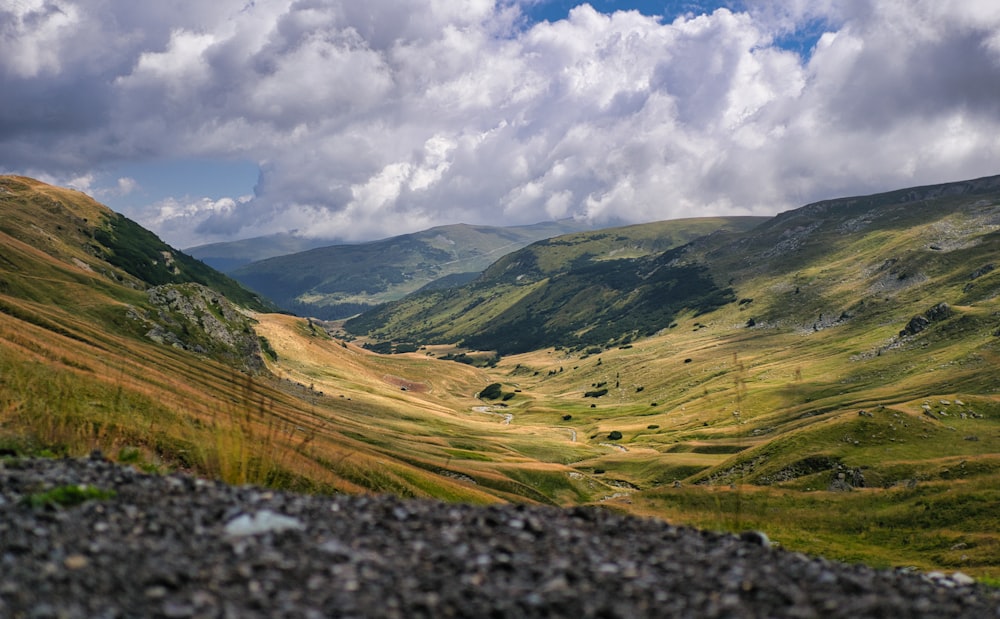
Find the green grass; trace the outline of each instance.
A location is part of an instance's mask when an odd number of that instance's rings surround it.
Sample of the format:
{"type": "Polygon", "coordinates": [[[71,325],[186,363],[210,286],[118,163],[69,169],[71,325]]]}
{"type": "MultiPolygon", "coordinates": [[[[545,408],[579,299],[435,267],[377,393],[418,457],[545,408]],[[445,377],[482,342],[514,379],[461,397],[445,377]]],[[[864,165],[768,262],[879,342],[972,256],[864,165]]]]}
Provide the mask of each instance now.
{"type": "Polygon", "coordinates": [[[27,495],[24,500],[25,504],[35,509],[50,508],[68,508],[93,500],[101,501],[115,498],[118,494],[112,490],[106,490],[88,485],[65,485],[27,495]]]}
{"type": "Polygon", "coordinates": [[[669,518],[712,529],[738,532],[750,529],[762,530],[783,547],[846,562],[861,562],[880,568],[911,565],[924,569],[954,569],[977,575],[996,569],[996,558],[1000,543],[994,532],[1000,527],[1000,517],[993,508],[1000,499],[1000,491],[989,480],[982,479],[955,486],[942,483],[923,483],[912,489],[867,490],[843,493],[782,491],[743,487],[684,487],[645,492],[631,497],[634,512],[663,514],[669,518]]]}

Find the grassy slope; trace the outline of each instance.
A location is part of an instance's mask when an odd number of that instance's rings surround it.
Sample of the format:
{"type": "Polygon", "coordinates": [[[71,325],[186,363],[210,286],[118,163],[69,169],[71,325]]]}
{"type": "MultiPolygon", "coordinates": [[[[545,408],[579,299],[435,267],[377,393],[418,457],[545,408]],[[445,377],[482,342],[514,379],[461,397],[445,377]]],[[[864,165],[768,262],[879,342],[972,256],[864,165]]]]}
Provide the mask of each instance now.
{"type": "Polygon", "coordinates": [[[144,288],[149,285],[195,282],[216,289],[235,302],[250,308],[263,311],[276,309],[273,305],[244,288],[235,281],[165,244],[157,237],[137,224],[101,205],[80,192],[51,186],[29,178],[13,176],[0,176],[0,206],[3,216],[0,220],[0,230],[11,238],[30,245],[44,253],[84,270],[105,275],[130,288],[144,288]]]}
{"type": "Polygon", "coordinates": [[[883,565],[902,564],[956,568],[996,577],[1000,551],[997,479],[1000,448],[1000,391],[994,377],[1000,362],[1000,275],[994,270],[972,279],[1000,255],[998,199],[993,193],[941,197],[892,207],[880,221],[866,204],[853,214],[799,213],[740,237],[754,250],[748,255],[728,251],[740,242],[701,244],[689,252],[692,257],[715,256],[718,272],[731,274],[741,301],[705,316],[689,316],[664,335],[586,358],[552,350],[505,359],[497,369],[532,398],[523,404],[525,418],[555,421],[572,414],[567,425],[596,443],[617,429],[628,452],[614,451],[575,464],[583,472],[601,471],[641,489],[618,504],[621,509],[670,516],[708,526],[763,528],[787,546],[883,565]],[[837,464],[862,469],[870,488],[843,494],[826,493],[837,464]],[[898,337],[910,319],[944,300],[955,312],[916,336],[898,337]],[[581,394],[603,382],[612,390],[596,402],[581,394]],[[844,224],[869,214],[870,224],[844,224]],[[758,326],[745,327],[751,316],[758,326]]]}

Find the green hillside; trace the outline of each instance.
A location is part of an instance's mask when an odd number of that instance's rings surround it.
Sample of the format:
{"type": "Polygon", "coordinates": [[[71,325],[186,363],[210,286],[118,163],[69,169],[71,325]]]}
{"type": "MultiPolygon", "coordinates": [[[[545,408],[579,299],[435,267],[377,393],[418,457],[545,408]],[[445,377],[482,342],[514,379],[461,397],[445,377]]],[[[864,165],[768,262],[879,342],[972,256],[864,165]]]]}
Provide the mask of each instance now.
{"type": "Polygon", "coordinates": [[[385,377],[411,373],[405,361],[382,367],[377,356],[320,336],[313,325],[285,315],[252,312],[270,307],[231,280],[165,245],[155,236],[83,194],[22,177],[0,176],[0,461],[22,455],[84,455],[97,448],[110,457],[152,471],[185,470],[239,484],[250,483],[321,492],[385,491],[482,503],[514,498],[533,491],[512,482],[486,490],[467,488],[412,454],[412,434],[399,435],[388,449],[373,447],[370,438],[386,432],[373,426],[370,419],[391,420],[396,408],[405,408],[409,419],[417,412],[448,429],[456,424],[440,418],[447,405],[467,404],[483,378],[475,369],[462,367],[447,374],[451,388],[442,387],[428,400],[412,401],[385,377]],[[289,379],[292,368],[281,368],[276,348],[289,352],[278,327],[327,349],[327,369],[362,357],[352,372],[352,385],[336,385],[340,397],[325,396],[311,385],[289,379]]]}
{"type": "Polygon", "coordinates": [[[496,261],[480,278],[464,287],[427,291],[387,305],[346,322],[348,332],[382,339],[426,343],[460,343],[469,348],[495,350],[504,355],[551,346],[580,347],[621,345],[669,326],[678,312],[690,309],[705,313],[733,300],[733,291],[724,283],[720,285],[702,265],[675,265],[678,247],[703,236],[750,229],[767,219],[747,217],[678,220],[567,235],[540,241],[496,261]]]}
{"type": "Polygon", "coordinates": [[[153,234],[127,218],[96,203],[81,193],[49,186],[29,178],[12,176],[0,176],[0,206],[3,216],[0,220],[0,231],[10,236],[88,271],[102,273],[112,280],[137,289],[167,284],[197,283],[212,288],[225,295],[232,301],[253,310],[261,311],[277,309],[273,304],[199,261],[170,247],[153,234]]]}
{"type": "Polygon", "coordinates": [[[329,246],[255,262],[233,270],[231,275],[247,286],[274,300],[282,308],[299,314],[325,319],[345,318],[383,302],[397,299],[445,277],[479,272],[504,255],[537,240],[584,228],[583,224],[566,220],[528,226],[508,227],[475,226],[460,224],[438,227],[416,233],[360,244],[329,246]]]}

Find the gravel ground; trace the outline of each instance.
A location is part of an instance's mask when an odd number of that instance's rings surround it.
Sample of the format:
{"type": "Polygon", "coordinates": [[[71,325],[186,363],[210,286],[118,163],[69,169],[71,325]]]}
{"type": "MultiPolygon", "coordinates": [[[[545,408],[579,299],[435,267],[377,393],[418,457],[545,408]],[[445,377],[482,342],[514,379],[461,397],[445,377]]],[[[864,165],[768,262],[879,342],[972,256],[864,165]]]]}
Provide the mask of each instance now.
{"type": "Polygon", "coordinates": [[[239,617],[775,617],[953,617],[1000,618],[1000,591],[982,587],[963,575],[926,575],[845,565],[772,548],[759,534],[719,535],[589,508],[557,509],[522,506],[477,507],[383,497],[303,496],[221,484],[180,475],[150,476],[107,462],[97,454],[85,460],[24,460],[0,462],[0,617],[239,617]],[[116,492],[115,497],[87,500],[73,507],[40,504],[52,488],[81,485],[116,492]]]}

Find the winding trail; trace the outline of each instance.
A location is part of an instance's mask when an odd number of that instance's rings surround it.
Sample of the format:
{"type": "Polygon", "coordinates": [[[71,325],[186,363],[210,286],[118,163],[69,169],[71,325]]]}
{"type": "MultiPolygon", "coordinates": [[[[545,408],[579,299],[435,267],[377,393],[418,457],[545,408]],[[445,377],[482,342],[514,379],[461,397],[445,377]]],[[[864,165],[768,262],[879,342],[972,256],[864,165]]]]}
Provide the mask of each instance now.
{"type": "Polygon", "coordinates": [[[473,411],[484,414],[502,417],[503,421],[502,420],[503,425],[510,425],[514,418],[514,415],[510,413],[501,413],[495,412],[494,408],[490,406],[477,406],[472,408],[473,411]]]}

